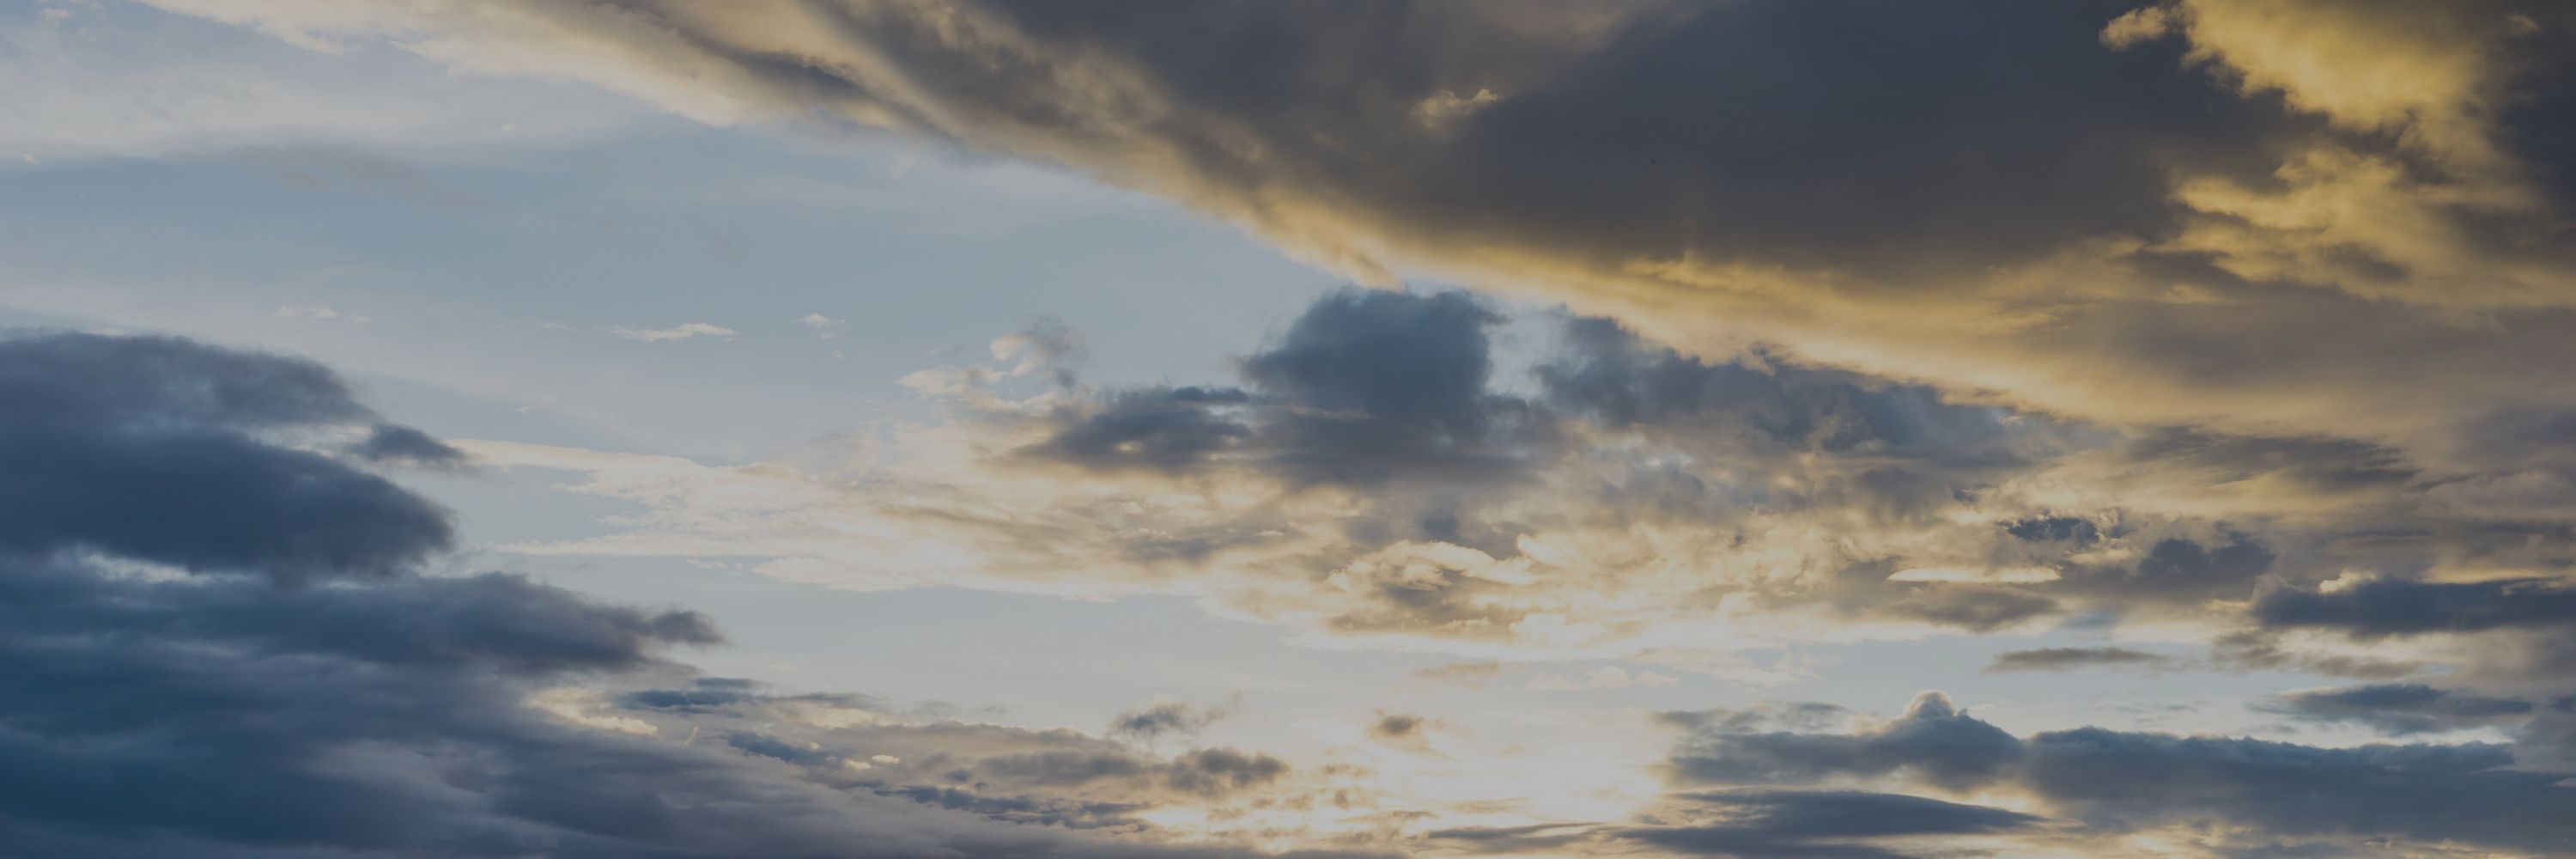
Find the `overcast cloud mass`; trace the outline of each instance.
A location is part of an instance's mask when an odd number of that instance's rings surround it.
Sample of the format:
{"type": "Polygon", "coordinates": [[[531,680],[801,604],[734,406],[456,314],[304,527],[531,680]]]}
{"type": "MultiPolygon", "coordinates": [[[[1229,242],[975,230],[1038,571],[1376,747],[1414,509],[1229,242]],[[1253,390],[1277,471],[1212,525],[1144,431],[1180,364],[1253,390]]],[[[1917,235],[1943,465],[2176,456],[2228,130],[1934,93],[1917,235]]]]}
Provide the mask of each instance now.
{"type": "Polygon", "coordinates": [[[0,21],[0,302],[0,855],[36,857],[1326,857],[2576,857],[2576,6],[2542,0],[2116,0],[2014,4],[1890,2],[929,2],[925,0],[46,0],[0,21]]]}

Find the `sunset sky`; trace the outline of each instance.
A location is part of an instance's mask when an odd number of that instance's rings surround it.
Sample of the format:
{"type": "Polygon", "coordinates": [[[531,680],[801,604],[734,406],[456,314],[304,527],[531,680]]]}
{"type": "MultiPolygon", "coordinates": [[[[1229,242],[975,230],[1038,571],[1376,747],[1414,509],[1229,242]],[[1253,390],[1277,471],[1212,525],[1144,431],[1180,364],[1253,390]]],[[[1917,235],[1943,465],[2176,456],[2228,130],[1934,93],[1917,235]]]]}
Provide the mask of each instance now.
{"type": "Polygon", "coordinates": [[[0,4],[0,856],[256,859],[1205,859],[1413,857],[2576,857],[2576,3],[2541,0],[1094,2],[991,0],[22,0],[0,4]]]}

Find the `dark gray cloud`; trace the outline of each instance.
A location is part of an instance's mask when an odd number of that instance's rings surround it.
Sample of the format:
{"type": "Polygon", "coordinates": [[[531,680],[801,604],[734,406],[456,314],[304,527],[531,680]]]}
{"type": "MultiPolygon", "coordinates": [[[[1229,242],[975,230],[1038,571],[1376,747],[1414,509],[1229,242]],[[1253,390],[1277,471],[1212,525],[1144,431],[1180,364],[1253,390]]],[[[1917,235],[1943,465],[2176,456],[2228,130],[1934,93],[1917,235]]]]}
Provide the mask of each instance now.
{"type": "Polygon", "coordinates": [[[1248,392],[1229,388],[1182,387],[1127,390],[1111,393],[1092,408],[1066,418],[1066,424],[1031,452],[1095,468],[1148,467],[1171,473],[1183,473],[1252,440],[1254,429],[1225,412],[1252,401],[1248,392]]]}
{"type": "Polygon", "coordinates": [[[1849,735],[1777,731],[1740,733],[1720,729],[1696,731],[1674,753],[1669,763],[1674,779],[1688,784],[1805,784],[1840,776],[1882,776],[1901,773],[1912,779],[1955,789],[1971,788],[2002,777],[2020,754],[2021,743],[2009,734],[1959,710],[1940,693],[1928,693],[1913,702],[1903,716],[1877,730],[1849,735]]]}
{"type": "Polygon", "coordinates": [[[1488,390],[1492,364],[1489,330],[1503,317],[1465,293],[1414,294],[1352,290],[1328,295],[1307,309],[1277,343],[1240,360],[1244,387],[1157,387],[1114,391],[1057,415],[1061,426],[1028,453],[1096,468],[1150,468],[1177,474],[1223,459],[1261,469],[1293,483],[1374,486],[1412,478],[1462,482],[1511,476],[1539,452],[1547,421],[1531,404],[1488,390]]]}
{"type": "Polygon", "coordinates": [[[783,695],[767,691],[756,681],[737,678],[698,677],[685,687],[640,689],[622,693],[617,700],[623,707],[637,710],[699,713],[714,712],[741,705],[783,702],[819,704],[865,709],[879,709],[884,705],[866,696],[843,694],[807,694],[783,695]]]}
{"type": "Polygon", "coordinates": [[[1716,813],[1723,823],[1629,827],[1617,830],[1620,837],[1685,855],[1835,859],[1893,859],[1922,854],[1872,845],[1869,840],[1907,837],[1987,835],[2028,829],[2042,822],[2040,818],[2003,809],[1955,803],[1910,795],[1851,791],[1738,791],[1689,793],[1677,798],[1716,813]]]}
{"type": "Polygon", "coordinates": [[[60,333],[14,336],[0,342],[0,391],[7,391],[13,422],[46,423],[78,428],[118,426],[145,427],[170,425],[251,430],[364,421],[372,417],[338,376],[320,364],[300,359],[223,349],[179,338],[106,336],[60,333]]]}
{"type": "Polygon", "coordinates": [[[2517,769],[2514,751],[2494,744],[2378,745],[2350,748],[2325,748],[2239,738],[2184,736],[2084,728],[2018,738],[1958,711],[1934,693],[1918,699],[1902,718],[1854,733],[1741,733],[1719,722],[1697,728],[1673,749],[1670,772],[1677,782],[1696,785],[1797,783],[1833,777],[1884,777],[1951,790],[2007,785],[2036,795],[2052,813],[2111,833],[2173,824],[2253,827],[2263,838],[2461,844],[2551,854],[2564,853],[2576,833],[2576,821],[2563,813],[2569,798],[2558,774],[2517,769]]]}
{"type": "Polygon", "coordinates": [[[2313,627],[2342,630],[2360,639],[2525,627],[2563,627],[2576,622],[2576,589],[2552,579],[2524,579],[2468,583],[2427,582],[2393,579],[2375,579],[2331,590],[2278,587],[2261,594],[2252,608],[2254,618],[2267,626],[2286,628],[2313,627]]]}
{"type": "Polygon", "coordinates": [[[2276,555],[2253,535],[2229,532],[2206,544],[2193,539],[2171,538],[2152,540],[2142,558],[2120,565],[2066,564],[2060,579],[2047,585],[2050,592],[2097,599],[2114,608],[2131,608],[2141,604],[2163,603],[2199,605],[2215,599],[2244,599],[2257,580],[2272,569],[2276,555]]]}
{"type": "Polygon", "coordinates": [[[2403,735],[2513,724],[2529,720],[2538,710],[2531,701],[2491,696],[2415,683],[2390,683],[2287,693],[2257,708],[2310,720],[2362,724],[2389,735],[2403,735]]]}
{"type": "Polygon", "coordinates": [[[1425,720],[1419,716],[1397,713],[1383,714],[1368,730],[1372,736],[1389,739],[1416,737],[1425,724],[1425,720]]]}
{"type": "Polygon", "coordinates": [[[1272,756],[1221,748],[1192,750],[1167,762],[1148,759],[1122,750],[1052,750],[1001,755],[981,760],[972,772],[1044,787],[1081,787],[1105,781],[1138,782],[1187,794],[1214,795],[1248,788],[1275,780],[1288,772],[1288,764],[1272,756]]]}
{"type": "Polygon", "coordinates": [[[2168,665],[2174,661],[2172,657],[2150,652],[2118,647],[2064,647],[2009,651],[1998,654],[1985,671],[1989,673],[2040,671],[2064,671],[2095,667],[2150,667],[2168,665]]]}
{"type": "Polygon", "coordinates": [[[366,439],[352,447],[350,452],[366,460],[438,468],[459,468],[470,464],[471,458],[461,450],[446,444],[417,429],[395,425],[380,425],[373,428],[366,439]]]}
{"type": "Polygon", "coordinates": [[[1110,735],[1149,740],[1170,736],[1192,736],[1228,714],[1227,707],[1202,708],[1179,702],[1163,701],[1143,708],[1118,713],[1107,728],[1110,735]]]}
{"type": "Polygon", "coordinates": [[[308,362],[222,350],[182,340],[61,334],[0,339],[0,400],[13,404],[0,418],[0,470],[13,476],[0,489],[0,551],[39,554],[94,550],[197,571],[254,571],[283,579],[389,575],[449,546],[453,534],[445,511],[379,477],[345,467],[328,457],[263,441],[262,434],[343,426],[372,419],[335,374],[308,362]]]}
{"type": "Polygon", "coordinates": [[[1275,346],[1242,360],[1243,376],[1257,389],[1295,404],[1269,431],[1278,438],[1275,467],[1308,480],[1368,483],[1392,474],[1423,473],[1465,477],[1512,470],[1532,428],[1521,419],[1525,405],[1486,390],[1492,368],[1488,330],[1503,318],[1467,294],[1452,292],[1424,296],[1362,291],[1330,295],[1310,307],[1275,346]]]}
{"type": "MultiPolygon", "coordinates": [[[[16,406],[0,416],[0,461],[11,471],[0,500],[0,732],[0,853],[34,858],[185,856],[261,859],[364,855],[626,857],[1239,856],[1241,851],[1116,844],[1008,821],[1096,820],[1105,812],[1060,796],[920,794],[920,787],[815,778],[812,768],[853,769],[819,743],[714,719],[709,743],[676,744],[633,717],[604,730],[530,703],[562,689],[641,676],[687,675],[665,652],[719,640],[697,613],[606,605],[514,575],[435,576],[413,569],[447,544],[446,519],[434,506],[345,462],[285,446],[291,433],[378,424],[334,375],[310,363],[168,339],[56,335],[0,340],[0,396],[16,406]],[[198,572],[176,577],[134,571],[134,559],[198,572]]],[[[681,689],[637,691],[618,699],[627,712],[683,721],[742,706],[858,707],[858,697],[774,695],[742,682],[700,677],[681,689]]],[[[1138,756],[1163,795],[1218,795],[1279,780],[1287,766],[1265,755],[1210,748],[1169,760],[1138,756]]],[[[919,727],[932,746],[969,733],[919,727]]]]}
{"type": "MultiPolygon", "coordinates": [[[[1705,256],[1821,266],[1915,276],[2016,261],[2107,231],[2153,232],[2174,220],[2165,171],[2174,162],[2264,170],[2273,138],[2313,127],[2266,104],[2219,98],[2208,81],[2181,73],[2177,46],[2104,51],[2098,31],[2132,4],[2107,0],[1984,14],[1885,2],[1825,10],[1801,3],[1604,7],[1581,16],[1448,3],[1291,7],[1241,3],[1180,14],[1073,14],[1043,3],[993,3],[989,11],[1032,34],[1044,57],[1077,48],[1109,51],[1143,75],[1181,121],[1155,127],[1155,139],[1124,142],[1179,152],[1193,177],[1230,195],[1291,188],[1338,202],[1351,216],[1432,242],[1543,248],[1613,267],[1620,261],[1705,256]],[[1493,99],[1442,121],[1424,106],[1477,98],[1493,99]],[[1260,140],[1257,157],[1233,139],[1260,140]]],[[[913,44],[896,50],[942,109],[972,111],[972,142],[997,144],[1107,132],[1101,120],[1037,98],[1043,66],[986,66],[913,44]]],[[[864,27],[903,32],[903,23],[869,17],[864,27]]],[[[861,87],[856,81],[800,81],[796,86],[861,87]]]]}
{"type": "Polygon", "coordinates": [[[1644,341],[1608,318],[1574,318],[1564,324],[1563,352],[1536,370],[1551,404],[1614,428],[1652,427],[1761,451],[1867,455],[1965,467],[2002,467],[2028,464],[2012,447],[2014,436],[2003,424],[2007,410],[1948,402],[1938,390],[1834,370],[1797,366],[1757,352],[1738,362],[1712,362],[1644,341]]]}
{"type": "Polygon", "coordinates": [[[2099,825],[2126,826],[2176,822],[2229,821],[2285,836],[2389,837],[2418,842],[2455,842],[2547,853],[2565,852],[2576,827],[2564,812],[2568,800],[2559,775],[2509,769],[2515,758],[2505,747],[2479,744],[2323,748],[2248,739],[2174,736],[2087,728],[2033,735],[2022,784],[2046,797],[2061,813],[2099,825]]]}
{"type": "MultiPolygon", "coordinates": [[[[1831,491],[1900,519],[1953,500],[1967,486],[2030,465],[2027,440],[2047,423],[2033,417],[2010,429],[2005,409],[1949,403],[1933,389],[1790,364],[1757,354],[1738,362],[1710,362],[1647,343],[1608,319],[1564,318],[1558,346],[1535,371],[1541,395],[1525,399],[1495,390],[1490,332],[1504,317],[1463,292],[1417,294],[1348,289],[1318,299],[1272,344],[1241,359],[1243,386],[1152,387],[1109,391],[1058,412],[1056,428],[1028,453],[1099,469],[1148,468],[1176,474],[1221,463],[1254,467],[1293,482],[1372,486],[1406,479],[1461,490],[1545,465],[1561,452],[1561,436],[1574,424],[1610,432],[1643,432],[1666,444],[1756,467],[1758,459],[1810,454],[1861,463],[1831,491]]],[[[1637,494],[1633,501],[1687,508],[1694,499],[1637,494]]]]}

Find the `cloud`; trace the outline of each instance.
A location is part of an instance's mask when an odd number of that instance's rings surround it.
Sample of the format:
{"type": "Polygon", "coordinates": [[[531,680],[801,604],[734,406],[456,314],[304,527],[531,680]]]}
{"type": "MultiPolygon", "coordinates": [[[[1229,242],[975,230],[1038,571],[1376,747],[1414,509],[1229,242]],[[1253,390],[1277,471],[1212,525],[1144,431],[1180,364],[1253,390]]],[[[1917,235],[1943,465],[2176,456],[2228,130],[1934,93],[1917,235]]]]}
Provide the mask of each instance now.
{"type": "MultiPolygon", "coordinates": [[[[2031,630],[2065,618],[2190,623],[2213,638],[2259,629],[2371,629],[2297,597],[2346,573],[2472,589],[2510,578],[2538,595],[2576,561],[2576,464],[2557,445],[2576,403],[2554,372],[2576,361],[2569,147],[2553,145],[2570,92],[2567,12],[2545,3],[2360,4],[2298,0],[2102,1],[1963,11],[1892,4],[1859,14],[1785,1],[1710,6],[1396,3],[1364,12],[1253,4],[1174,19],[1023,3],[755,3],[719,16],[688,3],[532,3],[502,17],[435,3],[164,4],[310,46],[408,51],[475,73],[584,81],[709,124],[863,124],[1071,170],[1237,222],[1308,259],[1379,287],[1422,276],[1566,302],[1569,315],[1529,379],[1504,378],[1495,357],[1496,306],[1464,295],[1351,292],[1321,300],[1271,342],[1245,349],[1233,378],[1102,390],[1081,385],[1078,338],[1060,324],[1000,339],[992,363],[906,377],[958,418],[891,442],[908,461],[861,476],[708,468],[515,447],[519,465],[581,462],[582,490],[641,502],[650,528],[528,551],[746,557],[858,588],[941,582],[1086,595],[1187,590],[1218,611],[1337,636],[1552,658],[1619,658],[1647,641],[1697,651],[1918,629],[2031,630]],[[723,503],[808,524],[715,514],[712,493],[747,485],[773,494],[723,503]],[[659,499],[639,489],[642,471],[692,487],[659,499]]],[[[2442,636],[2538,627],[2454,600],[2442,636]]],[[[2344,660],[2352,672],[2385,675],[2404,660],[2344,660]]]]}
{"type": "Polygon", "coordinates": [[[2527,722],[2537,711],[2530,701],[2493,697],[2413,683],[2395,683],[2292,692],[2257,706],[2261,709],[2321,722],[2351,722],[2365,725],[2388,735],[2404,735],[2527,722]]]}
{"type": "Polygon", "coordinates": [[[319,320],[345,319],[353,323],[364,323],[372,320],[363,313],[345,312],[326,306],[297,307],[290,305],[281,305],[273,315],[279,318],[303,318],[319,320]]]}
{"type": "Polygon", "coordinates": [[[1985,671],[1991,673],[2038,671],[2064,671],[2092,667],[2144,666],[2157,667],[2173,664],[2172,657],[2145,651],[2116,647],[2074,647],[2009,651],[1998,654],[1985,671]]]}
{"type": "Polygon", "coordinates": [[[1056,418],[1063,426],[1028,452],[1093,468],[1145,467],[1185,473],[1221,457],[1238,460],[1291,483],[1372,486],[1419,476],[1453,483],[1508,478],[1545,428],[1522,400],[1491,393],[1488,330],[1503,318],[1463,292],[1423,296],[1346,290],[1310,305],[1277,344],[1240,360],[1244,387],[1143,388],[1115,392],[1093,406],[1068,408],[1056,418]]]}
{"type": "MultiPolygon", "coordinates": [[[[740,681],[695,677],[668,652],[721,641],[706,617],[685,609],[616,607],[509,573],[431,575],[451,539],[445,512],[347,462],[293,443],[386,428],[332,372],[309,362],[170,339],[56,334],[0,338],[0,396],[22,406],[0,419],[0,459],[12,472],[0,514],[14,524],[0,548],[0,726],[0,812],[9,852],[29,855],[278,857],[373,853],[451,856],[1253,856],[1213,830],[1199,848],[1079,835],[1080,826],[1139,832],[1145,809],[1219,804],[1353,786],[1318,782],[1273,755],[1220,747],[1163,757],[1091,735],[925,719],[848,695],[774,693],[740,681]]],[[[442,444],[422,434],[395,447],[442,444]]]]}
{"type": "Polygon", "coordinates": [[[1602,666],[1590,671],[1577,674],[1543,674],[1533,677],[1524,687],[1531,691],[1548,691],[1555,692],[1622,689],[1633,687],[1655,687],[1672,685],[1679,682],[1676,678],[1647,670],[1633,672],[1618,666],[1602,666]]]}
{"type": "Polygon", "coordinates": [[[623,338],[651,342],[682,340],[702,336],[729,338],[737,334],[733,330],[708,323],[692,322],[660,329],[637,329],[625,327],[612,328],[609,332],[623,338]]]}
{"type": "Polygon", "coordinates": [[[2570,87],[2566,10],[2538,1],[2404,4],[2271,0],[2064,3],[2037,9],[1936,10],[1895,4],[1856,15],[1780,0],[1707,6],[1405,3],[1358,13],[1287,6],[1231,7],[1178,21],[1016,2],[757,4],[719,16],[687,3],[536,4],[513,16],[478,15],[438,4],[171,3],[165,5],[311,44],[392,45],[475,71],[582,80],[711,124],[854,122],[1071,169],[1239,223],[1303,256],[1373,284],[1421,274],[1560,298],[1708,359],[1767,342],[1785,356],[1929,384],[2038,412],[2126,427],[2185,426],[2232,435],[2327,436],[2387,446],[2433,467],[2496,453],[2455,438],[2489,411],[2529,401],[2570,358],[2569,163],[2555,133],[2570,87]]]}
{"type": "Polygon", "coordinates": [[[1870,840],[1931,836],[1975,836],[2025,830],[2043,822],[2041,818],[2008,810],[1898,794],[1853,792],[1738,791],[1685,794],[1686,799],[1714,818],[1709,823],[1626,828],[1617,832],[1621,837],[1685,855],[1812,857],[1900,857],[1914,854],[1866,846],[1870,840]]]}
{"type": "MultiPolygon", "coordinates": [[[[917,371],[905,383],[950,411],[944,421],[874,439],[864,469],[834,474],[777,462],[737,468],[514,445],[473,446],[497,465],[582,472],[573,490],[640,505],[609,537],[512,547],[537,553],[738,557],[793,562],[800,578],[859,587],[904,587],[923,582],[1085,595],[1187,591],[1220,611],[1330,635],[1440,647],[1485,658],[1604,659],[1645,651],[1710,652],[1817,636],[1862,638],[1927,627],[1991,633],[2077,617],[2189,624],[2214,639],[2288,621],[2289,599],[2363,568],[2415,576],[2446,568],[2575,562],[2541,536],[2554,526],[2457,507],[2442,494],[2457,489],[2384,448],[2330,438],[2220,435],[2172,427],[2124,430],[1958,399],[1927,386],[1799,363],[1756,348],[1721,362],[1687,356],[1604,319],[1541,313],[1524,378],[1494,370],[1496,310],[1462,293],[1332,292],[1239,360],[1235,379],[1128,387],[1089,387],[1074,372],[1081,337],[1057,324],[996,340],[993,362],[917,371]]],[[[1540,687],[1586,685],[1551,673],[1540,687]]]]}
{"type": "Polygon", "coordinates": [[[433,468],[460,468],[470,464],[470,458],[460,450],[416,429],[386,423],[372,428],[365,439],[349,448],[352,454],[369,461],[398,463],[433,468]]]}
{"type": "Polygon", "coordinates": [[[2000,729],[1965,714],[1940,693],[1926,693],[1915,700],[1901,717],[1875,731],[1849,735],[1777,732],[1757,733],[1708,732],[1697,734],[1674,752],[1671,765],[1676,780],[1686,783],[1805,784],[1840,775],[1883,776],[1902,772],[1907,778],[1954,789],[1966,789],[1998,779],[2020,757],[2020,742],[2000,729]]]}
{"type": "Polygon", "coordinates": [[[2266,625],[2278,627],[2321,627],[2341,630],[2365,638],[2537,626],[2560,626],[2576,616],[2576,591],[2551,578],[2459,583],[2424,582],[2389,579],[2371,579],[2328,589],[2273,588],[2260,596],[2253,606],[2253,615],[2266,625]]]}
{"type": "Polygon", "coordinates": [[[1446,757],[1433,744],[1432,737],[1433,733],[1454,730],[1453,726],[1444,720],[1416,714],[1380,710],[1365,729],[1364,734],[1371,741],[1387,747],[1419,755],[1446,757]]]}
{"type": "Polygon", "coordinates": [[[387,577],[451,546],[454,536],[447,512],[379,477],[348,468],[324,455],[267,444],[262,434],[375,423],[336,375],[311,362],[217,349],[179,339],[56,334],[0,339],[0,397],[18,406],[0,417],[0,467],[16,476],[0,489],[0,518],[13,523],[0,538],[0,550],[39,557],[96,551],[199,572],[248,572],[294,581],[359,576],[387,577]]]}
{"type": "Polygon", "coordinates": [[[1202,708],[1175,701],[1158,701],[1146,707],[1122,712],[1112,719],[1108,729],[1108,735],[1146,741],[1164,738],[1194,736],[1215,722],[1231,714],[1231,707],[1202,708]]]}
{"type": "Polygon", "coordinates": [[[1432,840],[1482,853],[1512,853],[1553,849],[1580,843],[1640,846],[1673,855],[1747,857],[1829,857],[1833,859],[1898,859],[1919,854],[1902,848],[1911,838],[1997,835],[2030,829],[2042,824],[2044,819],[2000,808],[1961,804],[1910,795],[1853,791],[1746,791],[1698,791],[1665,798],[1648,825],[1569,825],[1447,829],[1428,833],[1432,840]]]}
{"type": "Polygon", "coordinates": [[[1408,676],[1414,679],[1437,683],[1449,683],[1469,687],[1481,687],[1512,669],[1502,663],[1494,661],[1469,661],[1445,663],[1408,672],[1408,676]]]}
{"type": "MultiPolygon", "coordinates": [[[[589,139],[644,117],[647,112],[588,86],[511,76],[459,75],[431,58],[352,45],[335,52],[280,51],[272,40],[229,26],[132,5],[85,5],[48,7],[37,24],[17,15],[0,24],[0,73],[27,83],[0,96],[0,110],[25,119],[0,132],[0,151],[13,161],[45,166],[107,158],[189,157],[285,151],[376,161],[374,153],[473,150],[549,145],[589,139]]],[[[413,185],[403,178],[393,190],[435,206],[460,202],[453,191],[413,185]]]]}
{"type": "Polygon", "coordinates": [[[820,339],[829,340],[838,338],[847,325],[847,320],[828,317],[818,312],[809,314],[798,319],[799,323],[816,332],[820,339]]]}
{"type": "Polygon", "coordinates": [[[2454,844],[2547,854],[2563,850],[2571,825],[2557,810],[2567,801],[2561,775],[2516,769],[2512,750],[2492,744],[2414,744],[2328,748],[2246,739],[2115,731],[2089,727],[2015,737],[1958,709],[1937,693],[1925,693],[1899,718],[1850,733],[1751,732],[1725,720],[1703,723],[1674,748],[1669,772],[1679,784],[1793,784],[1856,778],[1964,792],[2010,789],[2027,794],[2046,812],[2109,833],[2152,831],[2164,826],[2242,826],[2254,843],[2327,845],[2371,838],[2384,847],[2454,844]]]}

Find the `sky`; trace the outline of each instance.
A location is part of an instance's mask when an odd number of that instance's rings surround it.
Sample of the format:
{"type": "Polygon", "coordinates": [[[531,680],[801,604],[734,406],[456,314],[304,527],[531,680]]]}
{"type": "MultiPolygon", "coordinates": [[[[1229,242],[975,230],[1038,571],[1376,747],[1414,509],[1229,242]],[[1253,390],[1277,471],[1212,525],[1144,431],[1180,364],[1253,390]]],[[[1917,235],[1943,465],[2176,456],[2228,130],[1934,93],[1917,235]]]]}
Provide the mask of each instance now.
{"type": "Polygon", "coordinates": [[[1008,0],[24,0],[0,8],[0,682],[0,856],[1251,859],[1255,857],[2576,857],[2576,8],[2544,0],[2118,0],[1966,5],[1851,0],[1061,3],[1008,0]]]}

